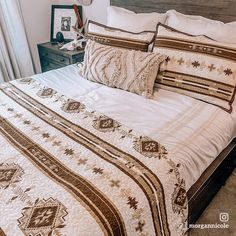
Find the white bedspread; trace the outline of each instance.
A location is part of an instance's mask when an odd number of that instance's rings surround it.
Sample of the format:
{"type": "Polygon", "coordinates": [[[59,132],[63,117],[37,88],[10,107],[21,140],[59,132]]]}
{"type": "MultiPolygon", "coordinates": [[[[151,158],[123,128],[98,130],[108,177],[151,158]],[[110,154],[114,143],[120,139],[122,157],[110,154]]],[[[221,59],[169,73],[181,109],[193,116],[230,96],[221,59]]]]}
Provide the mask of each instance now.
{"type": "Polygon", "coordinates": [[[79,74],[77,66],[73,65],[64,68],[33,76],[33,78],[38,79],[42,83],[73,99],[78,99],[88,106],[95,107],[96,110],[151,138],[156,140],[166,147],[169,154],[173,156],[182,167],[187,169],[185,178],[186,180],[186,189],[188,190],[200,176],[203,172],[218,155],[230,142],[236,135],[236,112],[230,114],[215,106],[175,93],[163,90],[156,91],[154,100],[149,100],[143,97],[124,91],[107,87],[102,85],[85,80],[79,74]]]}

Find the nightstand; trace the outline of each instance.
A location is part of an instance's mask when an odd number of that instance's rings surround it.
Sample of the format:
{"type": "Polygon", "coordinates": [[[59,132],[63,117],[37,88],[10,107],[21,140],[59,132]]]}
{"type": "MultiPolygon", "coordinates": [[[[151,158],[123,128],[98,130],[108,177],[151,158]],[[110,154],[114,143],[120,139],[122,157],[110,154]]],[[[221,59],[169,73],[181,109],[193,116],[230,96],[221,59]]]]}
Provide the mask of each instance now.
{"type": "Polygon", "coordinates": [[[81,51],[75,50],[77,51],[72,51],[60,50],[58,44],[53,44],[49,42],[46,43],[38,44],[38,49],[40,60],[42,72],[45,72],[51,70],[56,69],[72,64],[79,62],[82,62],[84,57],[84,52],[83,48],[81,51]]]}

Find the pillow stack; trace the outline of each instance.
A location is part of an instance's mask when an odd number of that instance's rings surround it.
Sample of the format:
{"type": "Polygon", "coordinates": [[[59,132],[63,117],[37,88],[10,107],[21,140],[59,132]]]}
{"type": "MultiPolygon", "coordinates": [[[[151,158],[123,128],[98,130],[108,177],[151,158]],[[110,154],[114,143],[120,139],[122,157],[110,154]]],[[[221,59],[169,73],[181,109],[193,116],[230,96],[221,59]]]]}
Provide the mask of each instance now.
{"type": "Polygon", "coordinates": [[[170,10],[166,14],[152,13],[141,13],[137,14],[131,11],[122,8],[114,7],[108,7],[107,26],[91,21],[89,22],[87,32],[88,42],[85,51],[85,56],[83,68],[83,76],[91,81],[101,83],[111,87],[125,90],[148,98],[152,97],[154,87],[180,93],[219,107],[231,113],[236,90],[236,22],[226,23],[212,20],[199,16],[190,16],[179,13],[174,10],[170,10]]]}
{"type": "Polygon", "coordinates": [[[161,63],[165,61],[166,57],[154,52],[148,52],[152,49],[156,33],[156,26],[159,21],[165,21],[165,15],[156,13],[143,13],[139,14],[117,7],[108,7],[108,25],[106,26],[89,20],[87,31],[87,38],[90,39],[87,43],[85,50],[84,64],[82,70],[82,76],[91,81],[103,84],[107,86],[124,90],[143,96],[147,98],[151,98],[154,90],[154,84],[161,63]]]}

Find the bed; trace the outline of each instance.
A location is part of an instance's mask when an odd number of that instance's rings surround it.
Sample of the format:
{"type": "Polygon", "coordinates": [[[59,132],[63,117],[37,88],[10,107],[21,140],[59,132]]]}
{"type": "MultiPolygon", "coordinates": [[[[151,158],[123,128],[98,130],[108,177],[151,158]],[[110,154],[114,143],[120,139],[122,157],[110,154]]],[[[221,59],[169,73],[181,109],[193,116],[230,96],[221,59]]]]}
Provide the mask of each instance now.
{"type": "MultiPolygon", "coordinates": [[[[191,187],[188,191],[187,194],[189,201],[189,212],[188,221],[190,224],[195,222],[207,206],[221,186],[224,184],[227,178],[232,172],[236,165],[235,155],[236,157],[236,140],[234,139],[224,149],[204,172],[201,176],[191,187]]],[[[197,1],[181,1],[183,0],[175,1],[170,0],[168,1],[133,1],[111,0],[111,5],[125,8],[137,12],[153,12],[154,10],[158,12],[165,12],[171,9],[174,9],[182,13],[190,15],[197,15],[224,22],[230,22],[235,21],[236,18],[235,13],[236,3],[231,1],[205,1],[201,2],[197,1]]]]}
{"type": "MultiPolygon", "coordinates": [[[[0,200],[0,235],[52,235],[184,235],[187,229],[187,223],[194,223],[235,167],[236,143],[236,111],[229,113],[218,107],[180,94],[162,89],[154,89],[154,97],[150,100],[130,92],[112,88],[86,80],[82,77],[78,65],[71,65],[64,68],[25,78],[1,85],[0,92],[0,200]]],[[[163,8],[155,1],[112,1],[111,4],[141,11],[163,8]]],[[[185,4],[181,12],[198,14],[205,6],[196,8],[190,4],[185,4]],[[191,12],[192,7],[195,11],[191,12]]],[[[216,1],[210,15],[217,18],[219,7],[227,6],[226,2],[216,1]]],[[[230,8],[225,21],[235,20],[230,8]]]]}

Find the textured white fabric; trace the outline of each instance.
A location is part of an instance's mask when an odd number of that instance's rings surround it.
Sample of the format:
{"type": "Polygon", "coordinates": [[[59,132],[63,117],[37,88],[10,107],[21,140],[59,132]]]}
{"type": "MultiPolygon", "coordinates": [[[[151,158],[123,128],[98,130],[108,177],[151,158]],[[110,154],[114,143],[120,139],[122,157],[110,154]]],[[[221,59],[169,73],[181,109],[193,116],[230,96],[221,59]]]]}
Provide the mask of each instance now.
{"type": "Polygon", "coordinates": [[[0,82],[4,81],[8,81],[14,79],[27,76],[34,74],[34,71],[32,61],[28,44],[24,27],[20,6],[18,0],[1,0],[0,3],[0,82]]]}
{"type": "Polygon", "coordinates": [[[158,141],[167,148],[168,152],[186,169],[187,176],[185,176],[187,190],[196,181],[207,167],[229,143],[236,134],[236,112],[230,114],[214,106],[183,95],[163,90],[155,91],[153,100],[147,99],[141,96],[121,90],[107,87],[84,79],[80,77],[77,66],[72,65],[61,69],[34,76],[33,78],[38,79],[42,83],[73,99],[78,99],[94,108],[98,111],[112,118],[133,129],[158,141]]]}
{"type": "Polygon", "coordinates": [[[167,25],[176,29],[183,32],[193,35],[204,35],[209,37],[217,41],[227,43],[236,43],[236,22],[224,23],[223,22],[209,19],[199,16],[185,15],[174,10],[168,10],[167,13],[166,25],[167,25]]]}
{"type": "Polygon", "coordinates": [[[86,44],[83,67],[82,73],[83,77],[91,81],[100,83],[106,85],[110,87],[122,89],[131,92],[150,98],[152,97],[154,84],[160,65],[166,58],[166,57],[160,54],[152,52],[143,52],[136,50],[131,50],[103,45],[90,40],[86,44]]]}
{"type": "Polygon", "coordinates": [[[164,23],[166,18],[166,14],[156,13],[157,12],[149,13],[136,13],[123,8],[111,6],[107,7],[107,25],[111,27],[120,28],[120,29],[138,33],[138,32],[145,31],[154,31],[156,30],[156,26],[158,22],[164,23]]]}

